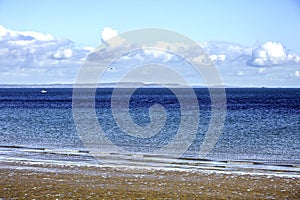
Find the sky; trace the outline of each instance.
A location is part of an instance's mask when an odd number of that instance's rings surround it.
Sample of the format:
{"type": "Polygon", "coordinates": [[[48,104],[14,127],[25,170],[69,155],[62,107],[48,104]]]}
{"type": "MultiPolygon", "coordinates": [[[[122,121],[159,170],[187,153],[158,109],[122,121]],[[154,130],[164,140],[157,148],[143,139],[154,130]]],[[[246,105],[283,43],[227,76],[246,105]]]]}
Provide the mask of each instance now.
{"type": "Polygon", "coordinates": [[[93,47],[97,47],[103,41],[103,30],[115,32],[119,34],[136,29],[149,27],[173,30],[186,36],[199,43],[217,66],[226,85],[249,86],[267,86],[298,87],[300,83],[300,38],[300,2],[296,0],[262,0],[245,1],[235,0],[219,1],[215,0],[207,1],[196,0],[180,1],[165,0],[161,1],[145,0],[141,1],[133,0],[114,1],[82,0],[25,0],[0,0],[0,58],[0,84],[66,83],[73,83],[79,68],[84,59],[93,47]]]}

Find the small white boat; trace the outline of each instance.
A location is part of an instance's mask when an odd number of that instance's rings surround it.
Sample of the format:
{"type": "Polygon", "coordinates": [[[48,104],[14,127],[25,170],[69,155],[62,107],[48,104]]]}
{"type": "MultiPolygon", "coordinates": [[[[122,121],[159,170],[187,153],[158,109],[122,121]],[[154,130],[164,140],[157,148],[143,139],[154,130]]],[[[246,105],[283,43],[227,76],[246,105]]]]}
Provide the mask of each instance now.
{"type": "Polygon", "coordinates": [[[46,94],[47,92],[47,91],[43,89],[40,91],[42,94],[46,94]]]}

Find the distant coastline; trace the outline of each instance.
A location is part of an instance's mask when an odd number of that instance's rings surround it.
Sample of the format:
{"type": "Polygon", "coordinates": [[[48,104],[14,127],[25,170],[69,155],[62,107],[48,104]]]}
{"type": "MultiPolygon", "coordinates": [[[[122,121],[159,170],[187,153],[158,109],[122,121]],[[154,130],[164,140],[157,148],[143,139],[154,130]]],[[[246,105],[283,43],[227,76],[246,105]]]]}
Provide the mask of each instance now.
{"type": "MultiPolygon", "coordinates": [[[[0,84],[0,89],[3,88],[55,88],[74,88],[76,84],[61,84],[58,83],[54,84],[0,84]]],[[[131,88],[142,85],[143,87],[150,88],[162,88],[161,84],[153,83],[143,83],[131,82],[127,82],[125,83],[101,83],[97,85],[97,88],[115,88],[117,84],[118,84],[118,87],[123,88],[131,88]]],[[[264,89],[269,88],[300,88],[300,86],[296,87],[297,86],[243,86],[227,85],[217,86],[219,85],[211,87],[212,88],[260,88],[264,89]]],[[[190,86],[188,86],[178,84],[164,84],[164,86],[166,86],[170,88],[185,88],[190,86]]],[[[93,84],[82,84],[80,85],[76,85],[76,87],[85,88],[93,88],[96,86],[93,84]]],[[[192,85],[193,88],[207,88],[207,86],[199,85],[192,85]]]]}

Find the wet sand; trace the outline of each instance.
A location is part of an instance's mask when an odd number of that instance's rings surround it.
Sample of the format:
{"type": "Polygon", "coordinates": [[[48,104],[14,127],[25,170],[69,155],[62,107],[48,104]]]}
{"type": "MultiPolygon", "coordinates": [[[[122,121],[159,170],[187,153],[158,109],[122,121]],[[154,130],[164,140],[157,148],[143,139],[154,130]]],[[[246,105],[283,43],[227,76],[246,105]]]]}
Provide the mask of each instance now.
{"type": "Polygon", "coordinates": [[[247,174],[208,173],[207,171],[175,171],[140,169],[133,169],[110,167],[59,167],[43,168],[39,166],[33,166],[27,167],[0,165],[0,199],[102,199],[300,199],[300,177],[287,177],[247,174]]]}

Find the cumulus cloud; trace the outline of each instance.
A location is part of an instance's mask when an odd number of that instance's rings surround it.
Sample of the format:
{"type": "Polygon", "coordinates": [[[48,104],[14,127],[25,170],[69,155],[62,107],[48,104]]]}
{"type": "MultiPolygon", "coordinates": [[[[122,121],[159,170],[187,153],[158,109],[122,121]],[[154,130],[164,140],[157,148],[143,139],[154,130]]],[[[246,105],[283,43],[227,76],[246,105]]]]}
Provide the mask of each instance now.
{"type": "Polygon", "coordinates": [[[260,66],[258,67],[265,66],[273,66],[277,65],[294,64],[300,64],[300,56],[299,56],[295,54],[288,53],[286,49],[281,43],[277,42],[273,42],[269,41],[262,44],[256,48],[255,47],[252,51],[252,58],[249,63],[250,65],[255,66],[260,66]]]}
{"type": "Polygon", "coordinates": [[[29,31],[15,31],[8,29],[7,30],[4,26],[0,25],[0,41],[7,40],[11,41],[9,42],[20,41],[31,41],[35,40],[42,41],[50,41],[54,40],[54,37],[50,34],[45,34],[37,32],[29,31]]]}
{"type": "MultiPolygon", "coordinates": [[[[123,44],[124,40],[118,35],[118,31],[111,28],[107,27],[101,32],[101,38],[106,47],[111,48],[111,51],[106,51],[112,55],[97,54],[96,52],[89,54],[96,49],[93,47],[76,47],[75,43],[67,39],[60,39],[48,34],[30,31],[18,31],[10,30],[0,25],[0,77],[1,83],[9,83],[70,82],[74,82],[78,70],[88,54],[91,59],[105,59],[105,56],[114,56],[114,49],[123,48],[123,45],[113,46],[117,44],[123,44]],[[112,44],[110,40],[112,37],[121,38],[116,43],[112,44]]],[[[232,85],[239,85],[236,80],[245,81],[249,86],[252,81],[253,85],[262,80],[278,83],[296,84],[300,85],[299,81],[300,73],[299,67],[300,63],[300,56],[287,50],[282,43],[269,41],[253,47],[247,47],[235,43],[219,41],[202,42],[199,44],[208,55],[209,60],[214,62],[217,66],[225,83],[232,85]]],[[[201,63],[206,62],[207,57],[203,56],[203,52],[195,52],[195,48],[183,43],[170,43],[162,41],[157,44],[160,50],[146,48],[136,52],[131,52],[119,59],[113,71],[115,73],[122,70],[117,67],[122,66],[135,66],[144,62],[150,61],[154,61],[158,63],[167,63],[182,68],[179,73],[188,71],[182,67],[183,58],[188,58],[197,63],[201,63]],[[170,52],[176,52],[182,54],[178,56],[174,55],[170,52]]],[[[188,72],[191,77],[193,76],[193,72],[188,72]]]]}
{"type": "Polygon", "coordinates": [[[248,47],[245,47],[239,44],[230,42],[218,41],[208,41],[210,42],[206,42],[200,43],[200,45],[208,54],[210,59],[217,64],[245,64],[247,60],[251,58],[252,49],[248,47]]]}
{"type": "MultiPolygon", "coordinates": [[[[281,43],[267,42],[257,46],[251,47],[243,46],[237,43],[218,41],[213,41],[200,43],[200,45],[208,57],[203,54],[203,51],[199,52],[194,51],[198,48],[182,43],[170,43],[165,41],[161,41],[154,45],[154,49],[145,48],[137,52],[130,52],[119,59],[115,64],[112,71],[116,77],[119,72],[121,74],[133,66],[138,66],[151,61],[151,63],[166,63],[170,64],[179,72],[193,78],[196,72],[188,70],[187,65],[184,65],[184,58],[189,58],[189,60],[195,63],[207,63],[207,58],[215,63],[226,85],[245,86],[276,86],[284,85],[291,86],[297,82],[299,83],[298,72],[295,71],[299,62],[299,57],[297,54],[287,51],[281,43]],[[177,52],[179,55],[170,54],[169,52],[177,52]],[[256,58],[263,58],[262,61],[257,60],[255,61],[256,58]]],[[[110,48],[110,51],[100,50],[99,55],[96,53],[92,56],[94,60],[107,58],[114,55],[114,49],[118,52],[118,48],[110,48]]],[[[130,49],[125,45],[119,45],[120,48],[127,48],[124,52],[130,49]]],[[[107,47],[111,47],[110,43],[107,47]]]]}
{"type": "Polygon", "coordinates": [[[152,50],[148,49],[144,49],[143,51],[145,55],[153,58],[159,59],[164,63],[165,63],[172,60],[174,56],[171,54],[167,52],[163,51],[154,50],[154,49],[152,50]]]}
{"type": "Polygon", "coordinates": [[[39,79],[50,82],[58,78],[63,71],[67,73],[72,74],[75,78],[76,71],[84,59],[91,49],[82,49],[76,48],[74,43],[72,41],[65,39],[58,39],[49,34],[30,31],[14,31],[6,28],[0,25],[0,76],[2,83],[9,82],[16,83],[22,80],[25,82],[40,81],[39,79]]]}
{"type": "Polygon", "coordinates": [[[109,27],[105,27],[101,33],[101,36],[102,42],[106,43],[108,40],[118,35],[118,31],[113,29],[109,27]]]}
{"type": "Polygon", "coordinates": [[[71,58],[73,54],[73,50],[68,48],[64,49],[59,49],[55,52],[53,53],[52,58],[54,59],[61,60],[71,58]]]}
{"type": "MultiPolygon", "coordinates": [[[[262,43],[253,47],[249,47],[243,46],[239,44],[229,42],[217,41],[206,42],[200,43],[200,46],[208,53],[210,60],[220,67],[227,67],[226,70],[231,71],[232,66],[237,66],[241,67],[230,74],[236,74],[237,76],[241,76],[240,70],[246,69],[248,66],[251,72],[251,68],[255,68],[256,74],[265,75],[271,71],[265,69],[267,68],[277,68],[277,70],[282,67],[286,68],[291,69],[300,64],[300,56],[294,53],[289,51],[285,48],[283,44],[276,42],[270,41],[262,43]],[[257,72],[257,67],[259,68],[257,72]]],[[[293,71],[293,77],[297,77],[293,71]]],[[[273,74],[277,74],[274,71],[273,74]]]]}

